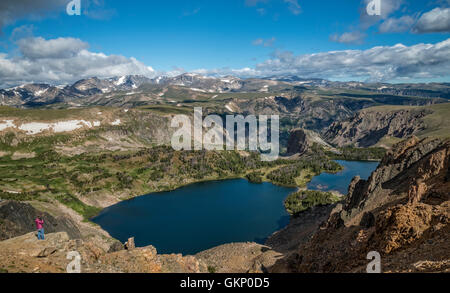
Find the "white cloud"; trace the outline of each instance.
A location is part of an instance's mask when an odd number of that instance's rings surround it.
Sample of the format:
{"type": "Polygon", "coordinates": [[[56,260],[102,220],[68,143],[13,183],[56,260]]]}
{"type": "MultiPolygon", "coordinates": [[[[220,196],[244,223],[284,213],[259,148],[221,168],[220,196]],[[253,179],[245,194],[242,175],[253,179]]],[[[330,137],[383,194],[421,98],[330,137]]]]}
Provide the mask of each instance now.
{"type": "Polygon", "coordinates": [[[335,34],[330,36],[330,40],[335,42],[349,44],[361,44],[366,36],[366,34],[359,31],[354,31],[356,32],[347,32],[340,35],[339,34],[335,34]]]}
{"type": "Polygon", "coordinates": [[[433,33],[446,32],[446,33],[450,32],[450,8],[436,8],[423,14],[418,21],[413,30],[413,32],[420,33],[433,33]]]}
{"type": "Polygon", "coordinates": [[[450,68],[450,39],[436,44],[419,44],[408,47],[400,44],[393,46],[380,46],[365,50],[354,50],[334,51],[296,56],[291,52],[276,52],[272,58],[262,63],[258,64],[255,68],[231,69],[200,70],[199,73],[205,74],[220,75],[234,74],[243,77],[269,76],[286,74],[312,78],[343,79],[348,80],[389,81],[403,79],[412,81],[416,79],[431,79],[449,76],[450,68]]]}
{"type": "Polygon", "coordinates": [[[0,54],[0,86],[4,87],[6,86],[29,82],[69,83],[84,78],[96,76],[100,78],[132,74],[137,74],[151,77],[156,75],[156,72],[150,67],[135,59],[117,55],[106,55],[102,53],[92,52],[88,50],[88,44],[78,39],[70,38],[62,38],[47,40],[40,37],[32,37],[17,41],[20,54],[19,56],[9,56],[5,54],[0,54]]]}
{"type": "Polygon", "coordinates": [[[47,40],[41,37],[30,37],[16,41],[20,51],[25,58],[30,59],[45,59],[43,58],[59,59],[75,57],[81,51],[88,48],[88,44],[78,39],[70,38],[59,38],[55,39],[47,40]]]}
{"type": "MultiPolygon", "coordinates": [[[[194,70],[195,73],[210,75],[233,75],[241,77],[259,77],[286,74],[304,77],[351,80],[390,81],[402,79],[413,81],[417,79],[435,79],[449,76],[450,68],[450,38],[442,42],[434,44],[419,44],[411,46],[405,46],[400,44],[393,46],[380,46],[365,50],[348,50],[324,52],[315,54],[295,55],[291,52],[275,52],[271,58],[259,64],[252,68],[248,67],[238,69],[228,68],[194,70]]],[[[157,74],[153,69],[135,59],[122,56],[93,52],[88,49],[88,44],[78,39],[70,38],[61,38],[49,40],[38,37],[17,40],[19,55],[0,54],[0,87],[4,87],[29,82],[41,82],[57,84],[73,82],[80,79],[96,76],[102,78],[132,74],[138,74],[153,77],[157,74]]],[[[173,75],[185,70],[174,68],[173,75]]]]}
{"type": "Polygon", "coordinates": [[[396,18],[389,18],[382,23],[379,27],[379,32],[384,33],[396,33],[405,32],[411,29],[415,22],[415,19],[410,16],[402,16],[404,17],[396,18]]]}
{"type": "Polygon", "coordinates": [[[388,18],[395,12],[401,8],[405,1],[403,0],[381,0],[381,15],[377,16],[368,15],[366,9],[368,4],[372,2],[372,0],[363,0],[362,3],[360,17],[360,25],[362,29],[366,29],[376,24],[380,21],[388,18]]]}
{"type": "MultiPolygon", "coordinates": [[[[382,30],[393,28],[393,24],[389,27],[388,27],[391,23],[395,21],[394,19],[389,19],[390,16],[400,9],[403,5],[405,1],[403,0],[381,0],[380,15],[369,15],[367,12],[367,6],[372,3],[373,0],[361,0],[360,13],[360,18],[357,31],[343,33],[342,35],[335,34],[330,36],[330,40],[335,42],[353,44],[361,44],[366,36],[365,31],[371,27],[376,25],[380,23],[380,21],[385,20],[382,30]]],[[[403,18],[402,21],[406,21],[403,18]]],[[[397,25],[399,25],[397,20],[397,25]]]]}

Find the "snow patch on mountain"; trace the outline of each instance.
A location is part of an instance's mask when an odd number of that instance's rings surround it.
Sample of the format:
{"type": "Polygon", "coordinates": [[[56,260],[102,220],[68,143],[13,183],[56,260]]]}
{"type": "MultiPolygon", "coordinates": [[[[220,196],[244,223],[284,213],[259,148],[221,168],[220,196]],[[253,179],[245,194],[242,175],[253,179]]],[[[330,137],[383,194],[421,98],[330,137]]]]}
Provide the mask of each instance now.
{"type": "Polygon", "coordinates": [[[126,76],[123,76],[119,78],[115,83],[115,85],[119,86],[120,85],[124,84],[126,80],[126,76]]]}
{"type": "Polygon", "coordinates": [[[231,104],[230,103],[225,106],[225,107],[228,111],[233,112],[235,112],[233,109],[231,104]]]}
{"type": "Polygon", "coordinates": [[[13,120],[3,120],[0,124],[0,131],[2,131],[6,129],[11,127],[15,127],[15,123],[14,125],[13,120]]]}
{"type": "Polygon", "coordinates": [[[116,126],[120,125],[121,123],[121,119],[116,119],[115,121],[111,122],[111,125],[116,126]]]}
{"type": "Polygon", "coordinates": [[[202,92],[206,92],[206,91],[201,89],[195,88],[189,88],[193,91],[202,92]]]}
{"type": "Polygon", "coordinates": [[[67,121],[61,121],[53,123],[34,122],[26,123],[19,126],[18,129],[24,131],[29,135],[34,135],[46,131],[52,131],[56,133],[67,132],[73,131],[81,128],[86,127],[91,128],[95,126],[100,126],[100,122],[96,121],[93,123],[83,120],[71,120],[67,121]]]}
{"type": "Polygon", "coordinates": [[[39,90],[34,93],[35,96],[42,96],[42,94],[44,94],[48,89],[49,88],[43,90],[39,90]]]}

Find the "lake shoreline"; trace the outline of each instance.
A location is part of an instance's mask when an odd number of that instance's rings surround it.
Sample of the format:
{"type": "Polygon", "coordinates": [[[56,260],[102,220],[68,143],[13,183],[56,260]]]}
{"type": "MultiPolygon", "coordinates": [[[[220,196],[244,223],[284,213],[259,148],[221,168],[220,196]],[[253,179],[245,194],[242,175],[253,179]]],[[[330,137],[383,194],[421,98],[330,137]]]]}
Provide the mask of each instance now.
{"type": "Polygon", "coordinates": [[[151,191],[151,192],[135,196],[131,196],[117,201],[117,202],[102,207],[100,211],[95,215],[90,217],[89,220],[96,217],[103,210],[110,207],[120,203],[124,201],[128,201],[133,200],[140,197],[152,194],[161,193],[167,193],[178,190],[182,188],[201,183],[213,182],[215,181],[219,182],[232,180],[239,179],[243,179],[253,184],[270,183],[276,186],[288,188],[299,188],[297,189],[305,188],[308,183],[316,176],[318,176],[323,173],[335,174],[343,170],[338,170],[340,171],[330,172],[324,171],[318,174],[313,176],[312,178],[305,182],[304,186],[294,185],[288,185],[279,183],[269,180],[265,178],[260,182],[253,182],[249,180],[246,176],[247,174],[240,176],[216,177],[204,179],[196,180],[181,184],[172,186],[167,188],[163,188],[160,190],[151,191]]]}

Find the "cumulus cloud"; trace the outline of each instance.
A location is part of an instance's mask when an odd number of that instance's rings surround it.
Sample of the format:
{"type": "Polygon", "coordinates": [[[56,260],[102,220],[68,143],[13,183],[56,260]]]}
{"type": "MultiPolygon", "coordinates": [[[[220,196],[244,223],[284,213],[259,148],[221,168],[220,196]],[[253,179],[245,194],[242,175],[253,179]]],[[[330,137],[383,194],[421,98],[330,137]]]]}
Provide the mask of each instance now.
{"type": "Polygon", "coordinates": [[[334,51],[296,56],[291,52],[276,52],[272,58],[258,65],[254,68],[232,69],[200,70],[199,73],[217,75],[234,74],[243,77],[269,76],[286,74],[309,78],[343,79],[348,80],[383,81],[388,82],[401,79],[409,80],[438,78],[448,76],[450,71],[450,39],[436,44],[419,44],[411,46],[405,46],[401,44],[393,46],[380,46],[365,50],[354,50],[334,51]]]}
{"type": "Polygon", "coordinates": [[[62,38],[46,40],[40,37],[32,37],[24,39],[17,40],[18,49],[20,53],[18,56],[9,56],[6,54],[0,54],[0,86],[2,87],[29,82],[48,82],[56,84],[67,83],[81,79],[96,76],[102,78],[132,74],[137,74],[152,77],[157,73],[150,67],[135,59],[117,55],[108,55],[101,53],[92,52],[88,50],[88,44],[78,39],[70,38],[62,38]]]}
{"type": "Polygon", "coordinates": [[[411,29],[415,22],[414,18],[410,16],[403,16],[399,18],[389,18],[382,23],[379,27],[379,32],[384,33],[396,33],[405,32],[411,29]]]}
{"type": "Polygon", "coordinates": [[[286,54],[280,54],[275,58],[268,60],[261,64],[257,65],[256,69],[261,72],[282,74],[286,73],[312,77],[337,78],[350,78],[386,81],[399,78],[431,78],[445,76],[449,74],[450,70],[450,39],[436,44],[419,44],[408,47],[400,44],[393,46],[382,46],[376,47],[366,50],[352,50],[338,51],[298,56],[294,56],[290,53],[286,54]]]}
{"type": "Polygon", "coordinates": [[[359,31],[355,31],[353,32],[347,32],[340,35],[339,34],[335,34],[330,36],[330,40],[335,42],[349,44],[361,44],[366,36],[366,34],[359,31]]]}
{"type": "Polygon", "coordinates": [[[364,30],[384,20],[379,27],[379,33],[396,33],[410,31],[414,33],[446,33],[450,32],[450,8],[446,7],[450,4],[450,0],[443,0],[439,1],[444,7],[438,7],[430,11],[423,14],[418,20],[416,16],[411,16],[405,15],[398,18],[392,17],[390,16],[405,6],[406,1],[402,0],[381,0],[381,16],[369,16],[365,10],[365,7],[373,0],[363,0],[363,8],[361,9],[360,22],[360,27],[364,30]]]}
{"type": "MultiPolygon", "coordinates": [[[[429,33],[450,32],[450,8],[436,8],[424,14],[419,18],[418,15],[421,13],[416,13],[413,15],[402,15],[400,11],[404,12],[407,7],[407,1],[403,0],[381,0],[380,15],[369,15],[367,12],[367,6],[373,3],[373,0],[361,0],[360,15],[360,21],[358,26],[358,30],[364,32],[374,26],[378,26],[378,33],[401,33],[405,32],[420,33],[429,33]]],[[[354,43],[359,44],[365,36],[365,33],[353,32],[347,32],[341,35],[335,34],[329,37],[331,41],[343,43],[354,43]]],[[[440,0],[442,6],[445,7],[450,4],[450,0],[440,0]]]]}
{"type": "Polygon", "coordinates": [[[361,44],[366,36],[364,32],[371,27],[380,23],[380,21],[385,20],[383,24],[381,25],[380,32],[386,32],[390,29],[400,29],[400,25],[404,26],[407,19],[401,18],[402,23],[398,20],[389,17],[394,13],[401,8],[404,3],[404,0],[380,0],[380,15],[369,15],[367,12],[367,8],[369,4],[372,4],[373,0],[362,0],[360,10],[360,19],[357,31],[346,32],[340,35],[336,34],[330,36],[330,40],[335,42],[351,44],[361,44]]]}
{"type": "Polygon", "coordinates": [[[41,37],[31,37],[16,41],[20,51],[25,58],[30,60],[39,59],[43,59],[47,58],[52,59],[65,59],[74,57],[83,50],[88,48],[90,46],[88,44],[78,39],[72,38],[61,38],[46,40],[41,37]]]}
{"type": "MultiPolygon", "coordinates": [[[[380,46],[365,50],[348,50],[324,52],[314,54],[296,55],[288,51],[282,52],[278,51],[274,52],[271,58],[253,67],[238,68],[200,69],[193,72],[208,75],[233,75],[243,77],[259,77],[290,74],[302,77],[351,80],[380,81],[388,82],[402,79],[412,81],[419,79],[431,79],[449,76],[450,68],[450,38],[442,42],[434,44],[419,44],[411,46],[405,46],[401,44],[393,46],[380,46]]],[[[133,58],[115,55],[109,55],[90,51],[87,43],[75,38],[61,38],[48,40],[38,37],[31,37],[17,41],[19,55],[0,54],[0,88],[30,82],[41,82],[57,84],[68,83],[84,78],[96,76],[102,78],[132,74],[137,74],[153,77],[158,75],[152,68],[133,58]]],[[[181,68],[175,68],[171,74],[178,74],[185,71],[181,68]]]]}
{"type": "Polygon", "coordinates": [[[420,17],[413,30],[413,32],[418,33],[439,33],[446,32],[446,33],[450,32],[450,8],[436,8],[426,13],[425,13],[420,17]]]}

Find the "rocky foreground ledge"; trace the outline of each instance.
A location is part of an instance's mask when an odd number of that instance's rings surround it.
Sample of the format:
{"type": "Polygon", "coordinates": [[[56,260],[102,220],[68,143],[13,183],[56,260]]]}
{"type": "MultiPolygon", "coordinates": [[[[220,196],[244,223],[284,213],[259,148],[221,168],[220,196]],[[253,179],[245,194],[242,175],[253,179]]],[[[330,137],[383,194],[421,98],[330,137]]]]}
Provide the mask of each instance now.
{"type": "Polygon", "coordinates": [[[34,232],[0,242],[0,265],[2,272],[21,272],[62,273],[66,272],[66,268],[70,261],[67,258],[68,253],[74,251],[78,252],[81,257],[81,272],[86,273],[162,273],[166,272],[185,273],[190,273],[207,272],[207,268],[205,264],[190,256],[184,257],[180,255],[159,255],[154,247],[150,246],[128,250],[118,247],[119,251],[110,252],[106,252],[102,246],[91,240],[86,241],[81,239],[71,239],[66,232],[51,233],[46,235],[46,240],[38,241],[34,232]]]}

